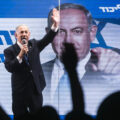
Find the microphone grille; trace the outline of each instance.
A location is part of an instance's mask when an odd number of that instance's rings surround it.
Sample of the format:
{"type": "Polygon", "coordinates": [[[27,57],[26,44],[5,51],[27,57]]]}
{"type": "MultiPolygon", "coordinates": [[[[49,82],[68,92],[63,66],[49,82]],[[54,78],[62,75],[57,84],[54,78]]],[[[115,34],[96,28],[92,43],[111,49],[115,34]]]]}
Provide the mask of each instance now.
{"type": "Polygon", "coordinates": [[[22,40],[22,44],[26,44],[26,39],[24,37],[22,40]]]}

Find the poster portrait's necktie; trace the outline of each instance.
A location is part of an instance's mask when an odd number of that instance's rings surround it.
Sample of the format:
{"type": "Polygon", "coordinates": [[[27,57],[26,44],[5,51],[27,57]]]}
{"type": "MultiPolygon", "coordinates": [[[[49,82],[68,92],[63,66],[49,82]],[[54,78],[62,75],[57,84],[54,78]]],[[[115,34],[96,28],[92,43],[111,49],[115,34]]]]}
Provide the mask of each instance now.
{"type": "Polygon", "coordinates": [[[69,78],[67,72],[64,72],[64,73],[61,77],[59,81],[58,86],[56,90],[54,98],[56,98],[54,100],[56,101],[54,102],[58,104],[58,107],[59,111],[63,111],[62,112],[67,110],[68,109],[72,108],[71,107],[71,102],[72,104],[71,100],[70,85],[69,78]]]}

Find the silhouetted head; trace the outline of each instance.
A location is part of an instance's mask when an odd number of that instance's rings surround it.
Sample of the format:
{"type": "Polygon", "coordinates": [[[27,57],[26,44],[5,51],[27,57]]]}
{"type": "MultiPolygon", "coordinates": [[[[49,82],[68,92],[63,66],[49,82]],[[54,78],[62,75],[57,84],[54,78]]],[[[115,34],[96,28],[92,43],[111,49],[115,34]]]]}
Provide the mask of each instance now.
{"type": "Polygon", "coordinates": [[[45,106],[43,107],[37,112],[35,116],[36,120],[60,120],[59,116],[57,112],[53,107],[49,106],[45,106]]]}
{"type": "Polygon", "coordinates": [[[120,120],[120,92],[115,92],[117,93],[114,93],[108,96],[101,104],[98,110],[96,119],[99,120],[120,120]]]}
{"type": "Polygon", "coordinates": [[[94,120],[91,116],[83,112],[77,111],[72,111],[70,112],[66,115],[65,120],[94,120]]]}

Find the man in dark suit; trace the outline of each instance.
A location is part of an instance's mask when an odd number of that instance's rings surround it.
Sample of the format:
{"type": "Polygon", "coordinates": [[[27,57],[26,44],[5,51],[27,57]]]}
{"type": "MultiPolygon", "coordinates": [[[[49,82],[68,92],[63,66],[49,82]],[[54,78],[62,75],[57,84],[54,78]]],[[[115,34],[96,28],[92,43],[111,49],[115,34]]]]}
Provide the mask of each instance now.
{"type": "MultiPolygon", "coordinates": [[[[44,100],[44,104],[50,104],[54,106],[58,110],[61,115],[65,114],[71,110],[72,108],[71,98],[69,94],[70,92],[71,91],[64,88],[69,88],[69,80],[67,86],[67,81],[64,85],[62,94],[63,93],[60,97],[60,90],[59,84],[64,75],[65,71],[61,58],[61,54],[64,49],[64,43],[69,43],[73,44],[74,47],[78,57],[79,62],[78,60],[77,70],[79,79],[83,88],[83,90],[85,97],[85,101],[86,111],[91,114],[94,115],[96,114],[96,110],[98,107],[100,102],[109,94],[120,89],[120,85],[116,83],[120,83],[119,77],[120,78],[119,74],[115,74],[115,75],[112,73],[119,73],[119,61],[119,60],[115,58],[119,58],[120,56],[118,53],[112,50],[108,49],[100,48],[95,48],[91,53],[90,48],[90,43],[94,40],[96,35],[97,27],[93,22],[92,17],[89,11],[84,7],[80,5],[72,4],[62,4],[60,7],[61,11],[60,12],[60,31],[55,37],[52,43],[52,45],[53,49],[56,54],[56,59],[53,60],[43,64],[42,66],[45,77],[46,83],[46,87],[43,92],[44,100]],[[63,101],[61,105],[61,101],[60,98],[62,96],[63,101]],[[57,97],[57,103],[56,100],[56,95],[57,97]],[[115,79],[118,78],[118,80],[115,79]],[[57,95],[56,93],[57,90],[57,95]]],[[[51,24],[51,22],[50,17],[51,13],[49,14],[48,23],[48,29],[50,28],[51,24]]],[[[63,80],[64,81],[67,79],[63,80]]]]}
{"type": "Polygon", "coordinates": [[[5,66],[8,71],[12,73],[11,79],[12,85],[12,107],[15,119],[21,119],[27,115],[29,113],[33,114],[39,109],[42,107],[43,99],[42,92],[46,84],[45,81],[41,65],[40,61],[39,54],[53,39],[57,33],[59,22],[59,11],[58,13],[57,9],[53,9],[52,15],[51,19],[52,18],[53,23],[51,28],[48,33],[43,39],[39,40],[34,40],[36,39],[29,40],[30,34],[29,28],[25,25],[19,25],[16,29],[15,36],[17,39],[17,40],[16,44],[13,45],[4,50],[5,60],[5,66]]]}

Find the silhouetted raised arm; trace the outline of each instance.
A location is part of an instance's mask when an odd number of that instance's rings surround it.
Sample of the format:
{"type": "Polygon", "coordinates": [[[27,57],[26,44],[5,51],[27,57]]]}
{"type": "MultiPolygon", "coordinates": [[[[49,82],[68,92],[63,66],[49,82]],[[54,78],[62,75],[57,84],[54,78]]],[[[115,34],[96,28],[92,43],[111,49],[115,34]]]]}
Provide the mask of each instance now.
{"type": "Polygon", "coordinates": [[[62,54],[62,61],[64,65],[66,70],[68,73],[70,80],[71,90],[72,98],[73,106],[73,110],[81,111],[84,112],[84,104],[83,91],[80,84],[76,70],[76,68],[78,60],[77,55],[73,46],[73,44],[64,43],[66,44],[64,44],[65,48],[65,49],[62,54]]]}

